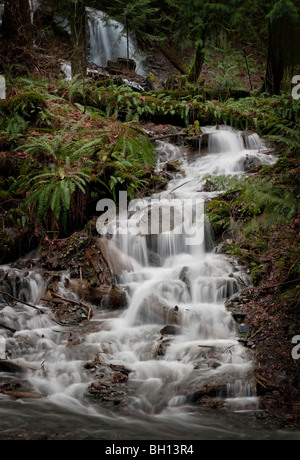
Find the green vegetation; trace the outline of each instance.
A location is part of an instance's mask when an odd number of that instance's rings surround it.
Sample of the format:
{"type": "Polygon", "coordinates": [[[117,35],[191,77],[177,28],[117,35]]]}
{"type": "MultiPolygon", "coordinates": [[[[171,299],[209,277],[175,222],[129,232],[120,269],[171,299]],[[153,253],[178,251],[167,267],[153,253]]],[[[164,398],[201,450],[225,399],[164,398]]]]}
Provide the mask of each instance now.
{"type": "MultiPolygon", "coordinates": [[[[256,176],[245,177],[241,179],[234,177],[208,177],[207,181],[217,189],[227,191],[221,195],[223,201],[213,200],[207,207],[207,214],[218,236],[226,230],[231,230],[230,243],[227,242],[226,251],[230,254],[235,256],[248,263],[254,285],[260,284],[264,279],[268,264],[273,263],[273,257],[269,258],[270,244],[275,238],[282,246],[276,250],[285,252],[285,259],[277,261],[277,269],[282,273],[288,274],[289,278],[297,280],[300,274],[297,247],[297,241],[286,240],[288,232],[292,232],[296,225],[299,213],[299,201],[300,197],[298,161],[293,157],[282,156],[274,166],[263,166],[256,176]]],[[[281,277],[285,280],[285,275],[281,277]]]]}

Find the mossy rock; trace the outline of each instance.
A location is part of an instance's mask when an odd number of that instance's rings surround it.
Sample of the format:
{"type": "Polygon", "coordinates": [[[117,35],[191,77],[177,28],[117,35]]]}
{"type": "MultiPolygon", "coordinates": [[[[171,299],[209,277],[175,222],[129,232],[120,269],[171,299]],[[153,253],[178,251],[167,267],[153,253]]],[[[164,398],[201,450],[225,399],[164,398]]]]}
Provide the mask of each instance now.
{"type": "Polygon", "coordinates": [[[46,102],[43,96],[38,93],[32,92],[25,92],[15,97],[0,102],[0,111],[7,115],[12,115],[17,114],[21,116],[25,120],[30,121],[34,121],[46,105],[46,102]]]}
{"type": "Polygon", "coordinates": [[[256,263],[252,263],[251,278],[252,282],[254,286],[259,286],[259,285],[262,281],[266,273],[265,266],[263,265],[257,265],[256,263]]]}
{"type": "Polygon", "coordinates": [[[164,89],[164,88],[160,80],[151,72],[150,72],[147,77],[146,80],[147,83],[150,89],[150,90],[157,91],[163,91],[164,89]]]}

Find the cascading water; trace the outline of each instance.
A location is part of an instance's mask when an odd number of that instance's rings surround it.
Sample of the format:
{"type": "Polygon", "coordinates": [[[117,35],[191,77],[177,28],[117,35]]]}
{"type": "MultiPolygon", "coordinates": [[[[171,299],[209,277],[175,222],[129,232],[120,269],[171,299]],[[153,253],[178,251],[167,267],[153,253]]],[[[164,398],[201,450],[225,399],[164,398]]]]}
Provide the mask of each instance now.
{"type": "MultiPolygon", "coordinates": [[[[257,136],[247,146],[259,146],[259,150],[247,150],[241,142],[241,135],[233,131],[206,128],[211,137],[206,155],[195,152],[192,162],[185,154],[184,149],[163,143],[158,144],[158,154],[164,164],[169,158],[181,158],[186,176],[180,175],[169,183],[168,190],[153,198],[162,208],[163,215],[168,215],[168,207],[174,200],[172,228],[162,233],[161,226],[154,236],[142,231],[145,215],[150,209],[150,228],[154,225],[157,215],[149,200],[141,200],[139,209],[119,217],[119,228],[130,228],[130,222],[141,231],[136,233],[114,234],[109,243],[118,247],[130,262],[133,270],[123,272],[119,282],[127,288],[129,307],[120,313],[94,307],[93,320],[74,326],[57,324],[41,298],[46,296],[46,284],[37,271],[2,267],[2,291],[38,306],[38,310],[24,304],[6,305],[4,295],[0,296],[0,321],[5,321],[7,328],[0,328],[1,336],[5,340],[7,359],[27,367],[26,374],[13,374],[4,371],[0,372],[0,387],[8,390],[0,395],[0,433],[9,433],[25,429],[32,437],[44,434],[65,439],[226,439],[250,438],[258,435],[267,438],[271,433],[248,426],[243,433],[232,417],[241,411],[257,410],[257,401],[251,376],[253,364],[246,350],[237,340],[235,323],[224,302],[250,281],[237,262],[215,251],[210,227],[204,217],[202,203],[217,194],[213,192],[200,192],[204,174],[244,173],[243,163],[248,155],[253,155],[265,164],[274,163],[275,157],[268,155],[257,136]],[[187,199],[197,199],[199,210],[187,210],[184,232],[177,222],[175,214],[181,204],[191,204],[187,199]],[[29,387],[32,394],[40,395],[37,399],[20,398],[15,400],[9,390],[21,382],[29,387]],[[218,413],[197,408],[192,404],[201,398],[232,410],[218,413]],[[120,380],[109,387],[106,382],[108,368],[120,370],[112,376],[120,380]],[[86,396],[91,383],[98,402],[86,396]],[[70,336],[78,338],[73,344],[70,340],[70,336]]],[[[57,286],[57,291],[64,297],[73,298],[64,283],[65,272],[57,286]]]]}
{"type": "MultiPolygon", "coordinates": [[[[89,41],[90,45],[89,52],[89,61],[100,67],[106,67],[108,61],[115,61],[119,58],[127,58],[127,40],[124,34],[124,26],[118,22],[109,18],[102,12],[92,8],[87,8],[89,27],[89,41]]],[[[145,73],[142,62],[142,57],[132,36],[129,36],[129,57],[135,60],[137,65],[136,72],[140,75],[145,75],[145,73]]]]}
{"type": "MultiPolygon", "coordinates": [[[[127,39],[124,33],[124,26],[120,23],[108,17],[101,11],[91,8],[87,8],[88,26],[88,60],[90,65],[93,64],[101,68],[107,67],[108,61],[115,61],[119,58],[127,58],[127,39]]],[[[144,69],[143,58],[138,48],[132,35],[130,33],[128,46],[130,58],[135,60],[136,64],[136,73],[141,76],[146,76],[148,72],[144,69]]],[[[66,80],[72,80],[71,64],[65,61],[62,65],[62,71],[66,76],[66,80]]],[[[61,18],[58,18],[59,23],[70,33],[70,28],[67,21],[61,18]]]]}

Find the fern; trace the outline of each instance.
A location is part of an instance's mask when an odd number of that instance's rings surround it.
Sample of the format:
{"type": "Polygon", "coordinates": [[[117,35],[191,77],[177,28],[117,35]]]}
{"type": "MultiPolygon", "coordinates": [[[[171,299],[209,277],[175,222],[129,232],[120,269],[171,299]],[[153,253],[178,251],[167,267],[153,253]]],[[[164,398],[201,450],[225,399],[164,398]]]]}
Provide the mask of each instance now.
{"type": "Polygon", "coordinates": [[[64,232],[67,232],[66,219],[62,219],[62,216],[67,216],[70,209],[72,195],[79,189],[84,195],[86,192],[86,186],[91,178],[84,170],[72,171],[67,171],[62,175],[58,168],[56,171],[47,171],[31,180],[32,184],[27,200],[24,202],[27,207],[30,203],[34,203],[37,207],[38,216],[43,220],[51,210],[55,218],[56,223],[62,222],[64,232]]]}
{"type": "Polygon", "coordinates": [[[155,163],[156,159],[156,155],[155,151],[154,144],[148,141],[143,137],[136,136],[134,137],[129,135],[125,133],[120,136],[115,147],[113,151],[113,156],[117,159],[119,154],[122,154],[124,158],[125,156],[130,159],[130,162],[137,163],[141,164],[145,166],[155,163]]]}

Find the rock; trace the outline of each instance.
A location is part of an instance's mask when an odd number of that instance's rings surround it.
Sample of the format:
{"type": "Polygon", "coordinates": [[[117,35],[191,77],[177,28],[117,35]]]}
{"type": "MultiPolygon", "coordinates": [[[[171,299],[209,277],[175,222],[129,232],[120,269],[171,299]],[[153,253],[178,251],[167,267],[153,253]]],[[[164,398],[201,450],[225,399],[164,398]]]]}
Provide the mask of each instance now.
{"type": "Polygon", "coordinates": [[[117,64],[120,68],[132,71],[133,72],[135,72],[136,68],[136,63],[133,59],[121,58],[117,58],[117,64]]]}
{"type": "Polygon", "coordinates": [[[237,310],[232,311],[232,315],[236,323],[240,324],[244,323],[245,320],[247,316],[245,313],[240,310],[237,309],[237,310]]]}
{"type": "Polygon", "coordinates": [[[207,133],[205,133],[201,135],[200,140],[200,150],[201,154],[204,154],[208,152],[209,136],[209,134],[207,133]]]}
{"type": "Polygon", "coordinates": [[[181,328],[177,326],[172,325],[168,325],[164,327],[160,330],[160,333],[163,335],[179,335],[181,332],[181,328]]]}
{"type": "Polygon", "coordinates": [[[117,58],[117,61],[108,60],[107,65],[105,70],[112,74],[119,74],[127,71],[128,72],[135,72],[136,68],[136,62],[132,59],[121,58],[117,58]]]}
{"type": "Polygon", "coordinates": [[[178,159],[174,159],[172,160],[171,160],[166,163],[166,167],[167,171],[174,172],[176,173],[181,171],[181,164],[179,160],[178,159]]]}
{"type": "Polygon", "coordinates": [[[100,355],[98,354],[93,362],[89,362],[84,366],[88,373],[93,373],[95,380],[90,386],[88,390],[88,396],[92,396],[95,399],[110,406],[125,406],[128,404],[127,399],[129,391],[127,387],[129,374],[133,371],[123,365],[115,364],[110,364],[104,363],[100,355]]]}
{"type": "Polygon", "coordinates": [[[129,259],[110,241],[105,239],[100,238],[96,238],[95,243],[97,248],[101,251],[101,255],[102,255],[107,266],[111,271],[114,276],[122,275],[123,271],[134,271],[133,267],[129,259]]]}
{"type": "Polygon", "coordinates": [[[192,393],[188,395],[188,402],[190,403],[197,404],[204,398],[226,398],[227,394],[227,385],[225,384],[216,384],[212,383],[212,384],[203,385],[201,388],[192,393]]]}
{"type": "Polygon", "coordinates": [[[153,267],[162,267],[163,263],[163,261],[160,255],[153,251],[149,249],[147,249],[148,261],[149,265],[153,267]]]}
{"type": "Polygon", "coordinates": [[[159,342],[159,344],[156,349],[155,356],[156,359],[158,359],[161,357],[165,356],[167,349],[170,344],[170,340],[172,340],[168,338],[166,339],[162,338],[159,342]]]}
{"type": "Polygon", "coordinates": [[[191,283],[189,275],[189,268],[187,267],[183,267],[179,276],[179,279],[185,283],[187,287],[189,293],[191,294],[191,283]]]}
{"type": "Polygon", "coordinates": [[[162,84],[158,78],[151,72],[147,75],[146,82],[148,86],[151,91],[163,91],[164,89],[164,88],[162,84]]]}
{"type": "Polygon", "coordinates": [[[250,329],[250,325],[248,324],[244,324],[244,323],[240,325],[239,328],[239,333],[249,333],[250,329]]]}
{"type": "Polygon", "coordinates": [[[155,294],[151,294],[150,296],[143,301],[139,308],[139,314],[143,321],[156,322],[159,324],[180,325],[182,322],[182,313],[178,306],[172,306],[158,298],[155,294]]]}
{"type": "Polygon", "coordinates": [[[244,168],[246,172],[258,167],[259,166],[261,166],[261,162],[258,157],[246,155],[246,157],[244,163],[244,168]]]}

